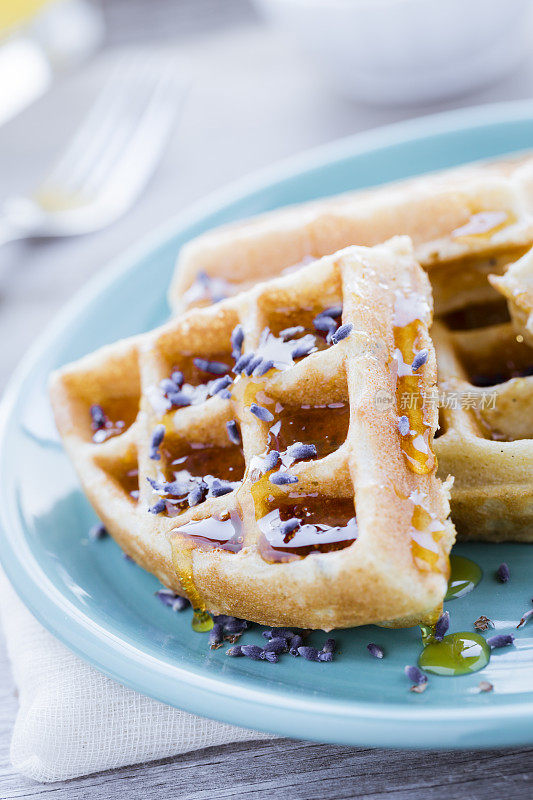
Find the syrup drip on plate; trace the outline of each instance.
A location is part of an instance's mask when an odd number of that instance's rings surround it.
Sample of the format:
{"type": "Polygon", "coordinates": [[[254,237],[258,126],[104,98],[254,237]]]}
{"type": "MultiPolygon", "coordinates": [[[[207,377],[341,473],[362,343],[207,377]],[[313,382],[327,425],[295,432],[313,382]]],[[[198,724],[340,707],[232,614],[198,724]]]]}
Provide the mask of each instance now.
{"type": "Polygon", "coordinates": [[[430,673],[443,676],[454,676],[473,673],[482,669],[488,664],[490,657],[490,648],[486,641],[479,633],[459,632],[446,635],[441,642],[429,641],[420,655],[418,663],[423,670],[430,673]]]}
{"type": "Polygon", "coordinates": [[[449,600],[461,597],[469,593],[478,585],[482,578],[482,571],[478,564],[471,560],[465,557],[452,554],[450,557],[450,564],[451,572],[448,584],[448,589],[445,600],[449,600]]]}
{"type": "Polygon", "coordinates": [[[193,565],[193,552],[196,548],[225,550],[234,553],[239,552],[243,545],[242,518],[239,511],[229,511],[219,515],[187,523],[174,531],[171,542],[173,564],[180,581],[182,588],[190,602],[193,609],[192,628],[198,632],[204,632],[210,630],[213,626],[213,621],[198,590],[194,580],[193,565]]]}

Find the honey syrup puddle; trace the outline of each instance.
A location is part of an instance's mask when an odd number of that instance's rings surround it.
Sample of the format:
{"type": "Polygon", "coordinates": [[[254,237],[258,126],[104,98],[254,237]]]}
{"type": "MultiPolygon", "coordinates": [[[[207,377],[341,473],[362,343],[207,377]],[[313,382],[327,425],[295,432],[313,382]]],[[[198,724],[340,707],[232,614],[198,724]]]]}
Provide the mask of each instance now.
{"type": "MultiPolygon", "coordinates": [[[[434,639],[434,627],[422,625],[420,627],[424,648],[418,660],[419,667],[428,673],[443,676],[456,676],[476,672],[484,668],[490,660],[490,648],[483,636],[478,633],[465,631],[449,634],[443,637],[442,642],[434,639]]],[[[464,596],[475,588],[482,578],[482,570],[475,562],[462,556],[452,555],[450,559],[451,574],[448,583],[448,589],[445,599],[450,600],[464,596]]]]}

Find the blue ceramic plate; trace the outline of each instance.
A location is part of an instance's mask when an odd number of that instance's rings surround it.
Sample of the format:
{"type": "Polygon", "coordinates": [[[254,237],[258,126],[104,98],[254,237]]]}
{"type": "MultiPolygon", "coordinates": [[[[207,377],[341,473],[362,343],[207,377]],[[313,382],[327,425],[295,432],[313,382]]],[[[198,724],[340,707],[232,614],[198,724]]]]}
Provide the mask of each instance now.
{"type": "MultiPolygon", "coordinates": [[[[394,126],[337,142],[270,170],[204,202],[127,255],[91,284],[68,308],[27,357],[10,386],[3,404],[0,458],[0,546],[4,568],[21,597],[38,619],[75,652],[111,677],[147,695],[198,714],[283,735],[349,744],[410,747],[466,747],[515,745],[533,742],[533,623],[514,632],[519,617],[531,606],[533,550],[526,545],[464,545],[457,549],[481,565],[485,577],[475,592],[449,603],[453,630],[469,630],[480,613],[495,619],[497,631],[517,633],[516,645],[496,652],[483,672],[457,678],[431,677],[426,693],[412,694],[402,668],[416,661],[420,648],[418,630],[390,630],[368,627],[338,633],[340,653],[332,664],[310,663],[287,655],[276,664],[228,658],[224,649],[208,651],[205,635],[192,632],[190,611],[174,613],[153,597],[158,581],[124,558],[113,541],[87,542],[87,530],[96,521],[55,434],[45,388],[50,371],[106,342],[149,328],[163,321],[168,313],[165,294],[177,253],[184,242],[214,226],[291,203],[531,147],[533,143],[533,103],[460,111],[394,126]],[[509,564],[513,580],[505,586],[496,582],[493,573],[502,560],[509,564]],[[372,640],[385,648],[384,660],[371,658],[365,646],[372,640]],[[480,678],[494,683],[492,694],[478,691],[480,678]]],[[[248,643],[261,641],[259,630],[246,633],[248,643]]],[[[323,642],[325,634],[314,633],[314,642],[323,642]]]]}

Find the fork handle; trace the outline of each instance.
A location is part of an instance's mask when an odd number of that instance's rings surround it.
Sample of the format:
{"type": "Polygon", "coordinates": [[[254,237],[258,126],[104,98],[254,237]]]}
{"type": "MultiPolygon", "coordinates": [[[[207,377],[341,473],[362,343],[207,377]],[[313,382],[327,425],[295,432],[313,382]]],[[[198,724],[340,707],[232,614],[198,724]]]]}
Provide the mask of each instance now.
{"type": "Polygon", "coordinates": [[[3,213],[0,213],[0,246],[7,243],[21,239],[26,238],[28,234],[23,229],[12,222],[7,214],[3,213]]]}

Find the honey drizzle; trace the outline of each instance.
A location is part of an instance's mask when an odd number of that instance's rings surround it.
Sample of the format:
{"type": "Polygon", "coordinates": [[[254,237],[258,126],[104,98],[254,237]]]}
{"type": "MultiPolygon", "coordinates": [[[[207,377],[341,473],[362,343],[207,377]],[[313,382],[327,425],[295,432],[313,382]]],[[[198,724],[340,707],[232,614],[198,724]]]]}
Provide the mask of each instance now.
{"type": "Polygon", "coordinates": [[[451,232],[451,238],[473,239],[477,241],[490,241],[493,235],[516,222],[517,218],[513,213],[503,210],[487,210],[472,214],[468,222],[451,232]]]}
{"type": "Polygon", "coordinates": [[[425,399],[420,390],[421,372],[424,368],[414,374],[411,367],[417,351],[416,345],[420,338],[423,328],[421,321],[417,318],[403,326],[394,326],[395,359],[397,364],[396,401],[400,414],[407,416],[409,423],[409,433],[401,438],[401,448],[410,470],[419,476],[431,473],[436,466],[436,458],[431,446],[433,431],[427,420],[425,399]]]}
{"type": "Polygon", "coordinates": [[[193,552],[196,547],[203,549],[220,549],[235,553],[242,549],[242,520],[241,511],[223,514],[218,518],[214,517],[191,521],[175,531],[171,540],[173,566],[180,581],[182,589],[189,600],[193,609],[192,628],[198,632],[204,632],[210,630],[213,626],[213,620],[198,589],[194,580],[193,565],[193,552]]]}

